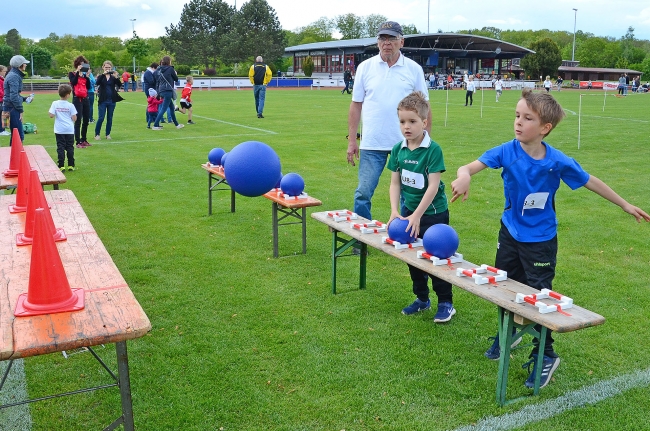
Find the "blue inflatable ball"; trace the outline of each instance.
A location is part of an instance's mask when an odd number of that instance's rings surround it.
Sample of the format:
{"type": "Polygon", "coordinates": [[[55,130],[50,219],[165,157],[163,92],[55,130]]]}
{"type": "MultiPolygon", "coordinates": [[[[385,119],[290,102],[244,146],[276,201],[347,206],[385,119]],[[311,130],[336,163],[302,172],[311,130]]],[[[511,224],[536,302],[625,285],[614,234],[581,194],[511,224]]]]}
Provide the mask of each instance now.
{"type": "Polygon", "coordinates": [[[224,168],[225,166],[225,164],[226,158],[229,153],[227,152],[223,154],[221,158],[221,164],[224,168]]]}
{"type": "Polygon", "coordinates": [[[299,196],[303,192],[305,185],[303,178],[299,174],[295,173],[289,173],[282,177],[280,183],[280,187],[282,192],[290,196],[299,196]]]}
{"type": "Polygon", "coordinates": [[[429,227],[423,236],[423,245],[426,252],[441,259],[447,259],[455,254],[459,246],[459,237],[456,231],[451,226],[444,224],[437,224],[429,227]]]}
{"type": "Polygon", "coordinates": [[[283,177],[282,172],[280,175],[280,178],[276,184],[275,187],[277,189],[281,188],[281,181],[283,177]]]}
{"type": "Polygon", "coordinates": [[[208,160],[211,164],[216,166],[221,165],[222,165],[222,158],[225,153],[225,151],[221,148],[213,148],[208,154],[208,160]]]}
{"type": "Polygon", "coordinates": [[[260,196],[268,192],[276,185],[281,173],[281,166],[279,157],[271,147],[261,142],[255,141],[247,141],[236,146],[228,153],[227,160],[227,167],[225,167],[225,174],[226,180],[231,188],[241,195],[251,197],[260,196]]]}
{"type": "Polygon", "coordinates": [[[410,235],[410,231],[406,233],[406,229],[408,225],[408,220],[400,219],[395,217],[390,223],[388,227],[388,234],[389,238],[402,244],[406,244],[414,242],[417,238],[410,235]]]}

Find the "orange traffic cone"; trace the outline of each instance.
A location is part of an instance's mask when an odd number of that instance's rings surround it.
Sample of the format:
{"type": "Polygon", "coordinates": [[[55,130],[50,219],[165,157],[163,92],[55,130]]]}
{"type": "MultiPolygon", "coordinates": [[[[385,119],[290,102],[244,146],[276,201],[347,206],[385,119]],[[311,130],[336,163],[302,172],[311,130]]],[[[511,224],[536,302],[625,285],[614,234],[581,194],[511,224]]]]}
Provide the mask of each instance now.
{"type": "Polygon", "coordinates": [[[20,159],[18,179],[16,194],[16,203],[9,206],[10,213],[16,213],[25,212],[27,208],[27,198],[29,179],[29,174],[31,167],[26,153],[24,150],[20,152],[20,159]]]}
{"type": "Polygon", "coordinates": [[[14,313],[16,317],[75,311],[83,309],[85,305],[85,293],[83,289],[71,289],[59,254],[55,243],[51,236],[47,225],[45,211],[42,207],[35,210],[35,234],[32,248],[28,292],[19,296],[14,313]]]}
{"type": "Polygon", "coordinates": [[[11,152],[10,155],[10,161],[9,168],[2,173],[6,177],[10,177],[17,176],[19,171],[20,156],[20,152],[23,151],[23,147],[17,127],[13,129],[11,152]]]}
{"type": "Polygon", "coordinates": [[[35,231],[35,212],[37,208],[43,208],[45,213],[46,225],[54,240],[57,241],[62,241],[67,239],[63,228],[56,229],[54,224],[42,187],[38,178],[38,171],[33,168],[30,172],[28,199],[25,222],[25,232],[16,234],[16,245],[20,246],[32,244],[35,231]]]}

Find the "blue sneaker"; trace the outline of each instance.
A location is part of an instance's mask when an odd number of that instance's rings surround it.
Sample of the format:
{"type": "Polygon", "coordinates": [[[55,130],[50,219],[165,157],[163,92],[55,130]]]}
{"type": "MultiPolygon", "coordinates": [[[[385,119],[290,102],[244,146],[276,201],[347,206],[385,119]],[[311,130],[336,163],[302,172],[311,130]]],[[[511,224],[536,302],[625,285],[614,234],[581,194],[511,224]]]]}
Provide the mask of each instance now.
{"type": "MultiPolygon", "coordinates": [[[[496,361],[500,359],[500,345],[499,338],[498,334],[494,337],[487,338],[494,340],[492,345],[490,347],[484,354],[484,356],[491,360],[495,360],[496,361]]],[[[522,338],[520,337],[511,344],[511,348],[515,347],[521,342],[522,338]]],[[[513,336],[516,332],[516,329],[513,329],[513,336]]]]}
{"type": "Polygon", "coordinates": [[[434,322],[441,323],[450,321],[452,317],[456,312],[454,308],[452,303],[448,302],[443,302],[438,304],[438,310],[434,318],[434,322]]]}
{"type": "MultiPolygon", "coordinates": [[[[544,387],[549,383],[554,372],[560,364],[560,357],[550,357],[546,355],[543,355],[543,362],[540,383],[540,388],[544,387]]],[[[525,387],[533,389],[534,387],[538,354],[532,354],[531,360],[524,364],[521,368],[527,368],[530,372],[530,365],[533,364],[533,369],[529,376],[525,382],[525,387]]]]}
{"type": "Polygon", "coordinates": [[[407,315],[411,315],[416,313],[422,311],[430,309],[430,299],[425,302],[424,302],[416,298],[414,302],[410,305],[406,307],[402,310],[402,314],[407,315]]]}

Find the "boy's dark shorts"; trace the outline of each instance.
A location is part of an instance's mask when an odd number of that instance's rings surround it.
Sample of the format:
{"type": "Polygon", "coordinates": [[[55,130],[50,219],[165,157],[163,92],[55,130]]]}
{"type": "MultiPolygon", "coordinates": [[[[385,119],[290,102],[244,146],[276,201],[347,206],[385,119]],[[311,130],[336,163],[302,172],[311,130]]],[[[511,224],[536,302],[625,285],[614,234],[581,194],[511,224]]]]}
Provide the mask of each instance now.
{"type": "Polygon", "coordinates": [[[188,102],[181,101],[180,104],[181,107],[185,109],[191,108],[192,106],[192,104],[190,103],[186,103],[188,102]]]}

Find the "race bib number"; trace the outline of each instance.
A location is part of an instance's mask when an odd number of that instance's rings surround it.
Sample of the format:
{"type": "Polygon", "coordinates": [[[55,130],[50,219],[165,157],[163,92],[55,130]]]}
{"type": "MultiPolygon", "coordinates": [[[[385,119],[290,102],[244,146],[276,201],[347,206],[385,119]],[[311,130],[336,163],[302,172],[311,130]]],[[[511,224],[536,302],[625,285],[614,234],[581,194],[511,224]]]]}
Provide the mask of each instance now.
{"type": "Polygon", "coordinates": [[[402,169],[401,174],[401,178],[402,184],[413,188],[422,189],[424,188],[425,183],[423,174],[417,173],[402,169]]]}
{"type": "Polygon", "coordinates": [[[530,209],[544,209],[549,195],[548,191],[542,193],[532,193],[527,196],[524,202],[522,210],[522,217],[525,210],[530,209]]]}

